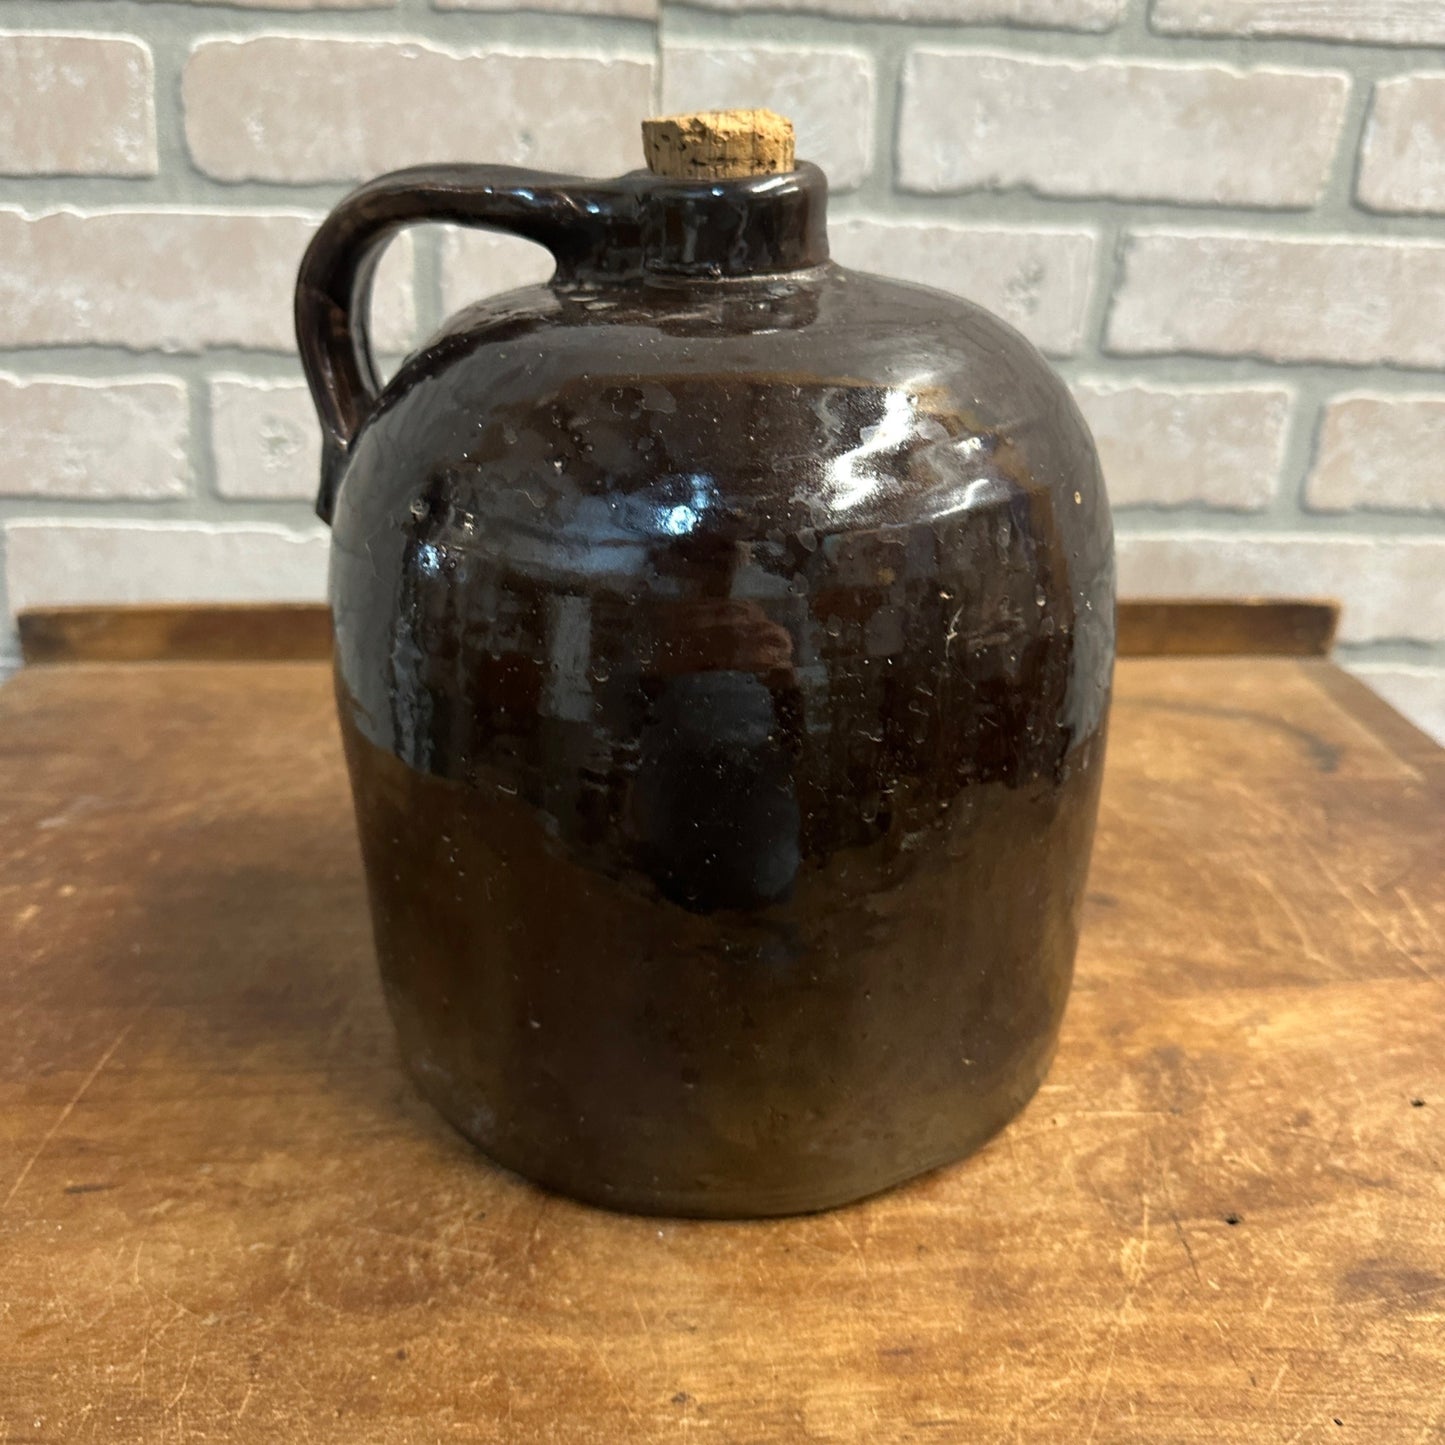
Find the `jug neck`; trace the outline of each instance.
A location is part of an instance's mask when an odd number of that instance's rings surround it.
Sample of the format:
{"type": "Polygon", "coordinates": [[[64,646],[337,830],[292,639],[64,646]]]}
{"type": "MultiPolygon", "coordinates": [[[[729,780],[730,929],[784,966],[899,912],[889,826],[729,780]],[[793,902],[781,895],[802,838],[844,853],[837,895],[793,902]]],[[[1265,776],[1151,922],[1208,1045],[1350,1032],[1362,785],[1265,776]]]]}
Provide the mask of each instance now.
{"type": "Polygon", "coordinates": [[[660,177],[644,171],[623,176],[586,199],[583,207],[594,224],[583,228],[591,241],[571,257],[559,257],[558,284],[583,284],[649,277],[699,280],[760,277],[817,267],[829,258],[826,227],[827,183],[822,170],[805,162],[787,173],[712,180],[682,180],[660,177]]]}

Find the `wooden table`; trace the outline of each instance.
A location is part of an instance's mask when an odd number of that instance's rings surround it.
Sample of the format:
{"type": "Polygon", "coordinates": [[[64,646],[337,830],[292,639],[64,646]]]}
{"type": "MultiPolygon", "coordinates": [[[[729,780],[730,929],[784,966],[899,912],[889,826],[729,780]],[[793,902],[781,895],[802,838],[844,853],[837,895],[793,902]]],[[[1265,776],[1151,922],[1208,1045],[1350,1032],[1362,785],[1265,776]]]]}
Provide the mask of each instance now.
{"type": "Polygon", "coordinates": [[[366,910],[325,669],[315,662],[31,667],[0,690],[0,1018],[0,1436],[10,1441],[499,1442],[1024,1442],[1445,1441],[1445,1020],[1441,752],[1325,660],[1229,657],[1122,661],[1102,817],[1077,984],[1055,1070],[1031,1108],[976,1158],[868,1203],[822,1216],[759,1224],[683,1223],[613,1216],[545,1195],[488,1165],[420,1103],[398,1070],[373,971],[366,910]]]}

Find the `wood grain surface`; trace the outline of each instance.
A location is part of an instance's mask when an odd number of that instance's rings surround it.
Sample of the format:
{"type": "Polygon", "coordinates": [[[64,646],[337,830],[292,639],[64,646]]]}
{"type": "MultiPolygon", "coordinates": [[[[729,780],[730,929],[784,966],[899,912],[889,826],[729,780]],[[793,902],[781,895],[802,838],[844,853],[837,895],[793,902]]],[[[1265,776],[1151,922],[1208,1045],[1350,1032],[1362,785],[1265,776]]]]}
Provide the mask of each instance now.
{"type": "Polygon", "coordinates": [[[1167,600],[1125,599],[1118,604],[1118,651],[1120,656],[1218,656],[1231,655],[1326,656],[1330,651],[1339,617],[1339,604],[1327,601],[1251,600],[1167,600]]]}
{"type": "Polygon", "coordinates": [[[326,668],[311,664],[32,667],[0,690],[0,1282],[0,1437],[11,1441],[482,1442],[1225,1442],[1445,1442],[1445,991],[1441,752],[1328,662],[1236,659],[1121,663],[1101,824],[1075,992],[1053,1074],[1023,1117],[973,1159],[864,1204],[821,1216],[758,1224],[683,1223],[611,1215],[547,1196],[487,1164],[419,1102],[398,1069],[377,983],[326,668]]]}
{"type": "Polygon", "coordinates": [[[332,646],[330,614],[324,604],[151,604],[57,607],[22,611],[16,620],[24,659],[27,663],[177,661],[267,661],[322,660],[330,657],[332,646]]]}
{"type": "MultiPolygon", "coordinates": [[[[57,607],[22,611],[16,621],[26,662],[245,661],[320,660],[331,655],[330,616],[324,604],[252,604],[148,604],[57,607]]],[[[1118,646],[1120,655],[1269,655],[1322,656],[1329,652],[1340,608],[1335,603],[1279,600],[1125,600],[1118,607],[1118,646]]]]}

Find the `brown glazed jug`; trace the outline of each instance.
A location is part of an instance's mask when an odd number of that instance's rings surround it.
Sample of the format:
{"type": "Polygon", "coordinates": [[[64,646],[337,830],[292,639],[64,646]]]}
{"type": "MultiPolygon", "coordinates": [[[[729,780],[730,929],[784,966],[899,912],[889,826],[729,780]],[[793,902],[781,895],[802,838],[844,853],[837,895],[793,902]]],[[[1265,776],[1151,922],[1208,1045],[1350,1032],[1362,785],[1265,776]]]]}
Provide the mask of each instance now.
{"type": "Polygon", "coordinates": [[[847,269],[828,259],[825,175],[806,162],[777,173],[594,180],[472,164],[417,167],[367,183],[334,209],[304,259],[296,293],[300,349],[325,436],[319,514],[331,524],[335,680],[386,997],[410,1073],[443,1115],[495,1160],[555,1190],[614,1208],[676,1215],[757,1216],[816,1210],[870,1194],[973,1151],[1025,1105],[1048,1069],[1069,989],[1100,785],[1114,646],[1113,532],[1095,449],[1064,384],[1017,331],[967,300],[847,269]],[[543,244],[557,261],[551,282],[478,301],[454,317],[380,386],[365,322],[377,256],[400,227],[423,220],[505,231],[543,244]]]}

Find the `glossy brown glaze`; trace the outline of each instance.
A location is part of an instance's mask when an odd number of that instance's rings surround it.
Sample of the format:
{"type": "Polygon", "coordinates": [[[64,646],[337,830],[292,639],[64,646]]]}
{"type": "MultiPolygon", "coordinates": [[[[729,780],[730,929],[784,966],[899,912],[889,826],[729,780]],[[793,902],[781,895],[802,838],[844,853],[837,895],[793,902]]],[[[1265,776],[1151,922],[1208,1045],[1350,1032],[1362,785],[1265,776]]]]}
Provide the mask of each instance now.
{"type": "MultiPolygon", "coordinates": [[[[581,217],[553,281],[461,312],[371,401],[364,338],[348,331],[380,235],[366,192],[323,233],[300,295],[340,297],[328,336],[311,335],[308,370],[332,439],[321,506],[334,512],[332,592],[338,690],[386,991],[412,1073],[449,1119],[502,1162],[562,1190],[617,1207],[689,1214],[771,1214],[825,1207],[871,1192],[968,1152],[1022,1107],[1046,1069],[1068,991],[1100,776],[1114,641],[1112,535],[1093,445],[1062,384],[1017,332],[961,299],[848,271],[826,260],[822,174],[809,167],[787,176],[723,183],[538,181],[549,215],[581,217]]],[[[509,219],[452,202],[446,215],[510,226],[509,219]]],[[[376,186],[391,207],[405,180],[376,186]]]]}

